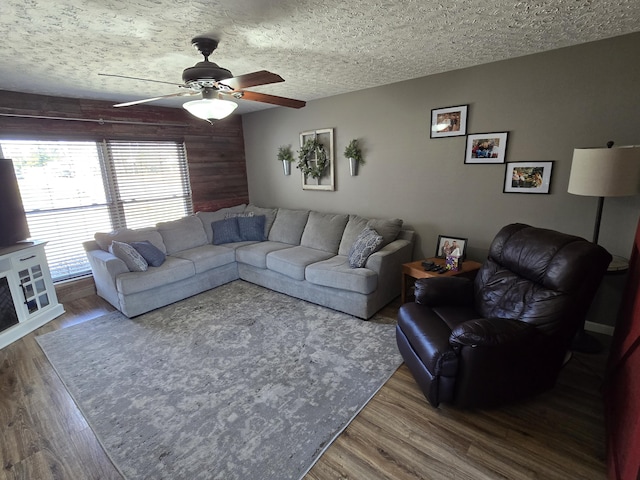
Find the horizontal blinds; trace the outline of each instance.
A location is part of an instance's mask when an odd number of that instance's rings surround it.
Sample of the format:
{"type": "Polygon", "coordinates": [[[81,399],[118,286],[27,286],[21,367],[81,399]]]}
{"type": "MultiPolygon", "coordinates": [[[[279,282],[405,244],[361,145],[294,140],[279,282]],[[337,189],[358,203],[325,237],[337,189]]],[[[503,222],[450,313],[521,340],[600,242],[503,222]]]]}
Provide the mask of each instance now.
{"type": "Polygon", "coordinates": [[[81,242],[92,239],[95,231],[110,231],[111,228],[98,148],[95,142],[6,141],[0,143],[5,157],[12,158],[32,238],[47,241],[46,252],[53,279],[60,280],[88,273],[90,268],[81,242]]]}
{"type": "Polygon", "coordinates": [[[152,226],[159,222],[178,218],[192,213],[192,202],[185,149],[183,144],[174,142],[140,142],[106,141],[109,180],[113,186],[113,199],[119,216],[123,217],[123,223],[130,228],[152,226]]]}
{"type": "Polygon", "coordinates": [[[32,238],[48,241],[46,251],[53,278],[57,281],[89,273],[90,269],[82,244],[85,240],[92,240],[96,231],[110,231],[117,228],[139,228],[191,214],[193,210],[185,149],[183,143],[169,142],[132,142],[106,141],[102,143],[89,142],[13,141],[2,140],[0,146],[4,156],[13,160],[32,238]]]}

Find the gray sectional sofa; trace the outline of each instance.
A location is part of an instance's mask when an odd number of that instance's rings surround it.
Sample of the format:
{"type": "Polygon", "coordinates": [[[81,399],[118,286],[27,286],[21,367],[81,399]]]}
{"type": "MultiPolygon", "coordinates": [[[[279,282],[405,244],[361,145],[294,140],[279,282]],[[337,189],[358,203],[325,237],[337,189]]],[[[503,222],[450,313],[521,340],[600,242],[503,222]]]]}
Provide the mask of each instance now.
{"type": "Polygon", "coordinates": [[[402,229],[402,220],[365,219],[356,215],[332,214],[304,210],[272,209],[245,204],[212,212],[201,212],[174,221],[159,223],[156,227],[96,234],[95,240],[84,243],[95,281],[98,294],[127,316],[132,317],[238,279],[243,280],[367,320],[401,293],[401,264],[411,261],[414,241],[414,231],[402,229]],[[133,264],[114,246],[139,246],[141,241],[163,257],[164,261],[156,267],[133,264]],[[260,230],[255,238],[256,221],[251,223],[253,237],[248,241],[233,228],[247,224],[246,217],[257,217],[260,230]],[[365,244],[364,257],[355,250],[365,244]],[[374,244],[368,245],[365,238],[374,239],[374,244]],[[228,219],[237,218],[237,224],[228,219]]]}

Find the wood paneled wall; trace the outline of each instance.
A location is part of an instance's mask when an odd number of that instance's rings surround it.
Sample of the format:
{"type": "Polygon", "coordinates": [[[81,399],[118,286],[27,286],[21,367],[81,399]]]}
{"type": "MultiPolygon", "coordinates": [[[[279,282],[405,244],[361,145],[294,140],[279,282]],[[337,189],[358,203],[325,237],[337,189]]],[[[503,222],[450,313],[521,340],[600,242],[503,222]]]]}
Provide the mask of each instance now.
{"type": "Polygon", "coordinates": [[[105,138],[123,140],[169,140],[184,141],[186,146],[194,205],[194,211],[211,211],[224,207],[248,202],[248,191],[242,123],[240,115],[233,115],[213,125],[192,116],[183,109],[156,107],[148,104],[123,108],[113,108],[113,102],[107,102],[0,91],[0,139],[24,139],[43,138],[61,140],[100,140],[105,138]],[[59,118],[54,120],[43,118],[26,118],[21,116],[59,118]],[[64,120],[66,118],[86,119],[88,121],[64,120]]]}

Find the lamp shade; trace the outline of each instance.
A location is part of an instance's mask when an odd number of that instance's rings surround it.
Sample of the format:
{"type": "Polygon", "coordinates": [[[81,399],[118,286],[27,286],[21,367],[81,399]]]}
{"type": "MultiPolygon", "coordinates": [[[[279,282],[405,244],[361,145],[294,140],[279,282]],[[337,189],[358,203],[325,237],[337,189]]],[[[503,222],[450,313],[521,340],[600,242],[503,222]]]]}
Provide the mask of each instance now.
{"type": "Polygon", "coordinates": [[[182,105],[188,112],[197,117],[206,120],[208,120],[211,124],[214,120],[218,120],[226,117],[232,113],[238,106],[235,102],[214,98],[204,99],[187,102],[182,105]]]}
{"type": "Polygon", "coordinates": [[[603,197],[635,195],[640,192],[640,147],[621,147],[619,148],[606,148],[574,149],[572,164],[568,188],[569,193],[579,195],[603,197]]]}

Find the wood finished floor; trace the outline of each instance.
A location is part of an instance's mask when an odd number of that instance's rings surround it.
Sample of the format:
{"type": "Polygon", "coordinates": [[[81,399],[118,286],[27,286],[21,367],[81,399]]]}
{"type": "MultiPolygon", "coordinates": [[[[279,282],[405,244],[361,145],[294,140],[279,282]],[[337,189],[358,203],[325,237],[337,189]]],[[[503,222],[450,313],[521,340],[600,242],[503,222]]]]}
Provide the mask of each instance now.
{"type": "MultiPolygon", "coordinates": [[[[532,400],[498,410],[462,411],[447,407],[435,409],[429,406],[404,364],[399,369],[351,424],[330,447],[306,476],[304,480],[451,479],[563,479],[605,479],[604,434],[600,389],[606,356],[605,352],[598,355],[576,354],[563,371],[555,389],[532,400]]],[[[94,295],[64,303],[66,314],[0,351],[0,423],[2,427],[0,450],[0,479],[45,480],[49,479],[100,480],[122,479],[117,472],[36,342],[35,336],[97,317],[113,309],[101,299],[94,295]]],[[[399,301],[386,308],[386,313],[394,318],[399,301]]]]}

